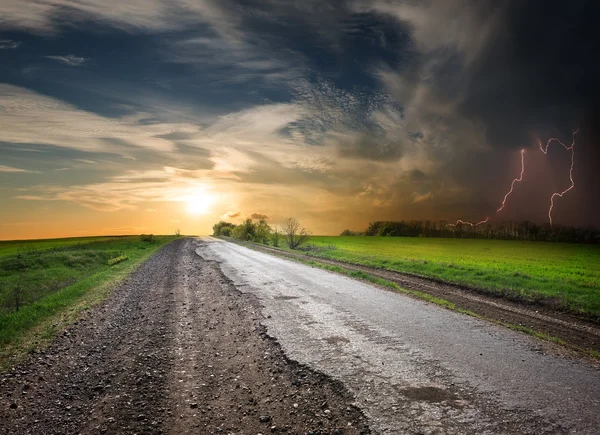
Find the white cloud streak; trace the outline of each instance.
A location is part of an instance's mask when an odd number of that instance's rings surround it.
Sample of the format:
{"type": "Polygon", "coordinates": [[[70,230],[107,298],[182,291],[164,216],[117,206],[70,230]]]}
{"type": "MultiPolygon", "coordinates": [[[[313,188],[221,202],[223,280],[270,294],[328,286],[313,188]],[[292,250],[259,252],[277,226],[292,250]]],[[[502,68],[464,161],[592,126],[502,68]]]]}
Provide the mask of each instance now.
{"type": "Polygon", "coordinates": [[[198,131],[199,127],[185,123],[142,124],[141,121],[149,116],[149,114],[139,113],[118,118],[109,118],[79,109],[62,101],[19,87],[0,83],[0,127],[3,141],[17,143],[46,144],[86,151],[126,153],[127,149],[109,141],[113,139],[120,140],[135,147],[167,152],[173,150],[173,142],[157,137],[176,131],[198,131]]]}
{"type": "Polygon", "coordinates": [[[38,171],[27,170],[19,168],[11,167],[3,165],[0,165],[0,173],[37,173],[38,171]]]}
{"type": "Polygon", "coordinates": [[[89,60],[83,57],[79,57],[74,55],[67,55],[63,56],[59,55],[51,55],[45,57],[65,64],[71,66],[77,67],[82,65],[89,60]]]}
{"type": "Polygon", "coordinates": [[[18,48],[21,44],[21,42],[7,39],[0,39],[0,49],[14,49],[18,48]]]}

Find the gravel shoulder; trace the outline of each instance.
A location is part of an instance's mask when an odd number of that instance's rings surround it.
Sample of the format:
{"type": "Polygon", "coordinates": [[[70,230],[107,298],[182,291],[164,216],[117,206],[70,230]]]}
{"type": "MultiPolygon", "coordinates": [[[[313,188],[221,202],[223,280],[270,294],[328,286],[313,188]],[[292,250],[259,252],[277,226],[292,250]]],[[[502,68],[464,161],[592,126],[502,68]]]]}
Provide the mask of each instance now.
{"type": "Polygon", "coordinates": [[[105,303],[92,310],[65,331],[47,348],[36,352],[25,362],[0,377],[0,433],[20,434],[117,433],[331,433],[357,434],[370,432],[363,414],[354,404],[354,399],[341,383],[286,358],[278,343],[267,335],[259,305],[255,296],[240,293],[222,273],[216,262],[203,259],[194,253],[196,242],[190,239],[180,239],[162,248],[126,280],[105,303]]]}

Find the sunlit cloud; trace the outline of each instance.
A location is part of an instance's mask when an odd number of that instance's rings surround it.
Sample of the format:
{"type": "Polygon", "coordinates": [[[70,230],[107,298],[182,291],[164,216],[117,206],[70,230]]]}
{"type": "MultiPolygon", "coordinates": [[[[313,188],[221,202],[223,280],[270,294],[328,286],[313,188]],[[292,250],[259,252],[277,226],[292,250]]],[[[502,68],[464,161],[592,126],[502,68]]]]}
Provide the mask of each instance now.
{"type": "Polygon", "coordinates": [[[222,219],[231,219],[235,218],[240,217],[242,213],[239,211],[228,211],[221,216],[222,219]]]}
{"type": "Polygon", "coordinates": [[[173,142],[158,137],[176,130],[198,130],[198,127],[186,123],[176,124],[163,123],[157,124],[144,124],[140,122],[149,114],[138,113],[117,118],[108,118],[82,110],[56,99],[19,87],[0,83],[0,126],[3,141],[17,143],[35,143],[46,144],[86,151],[113,152],[119,154],[128,154],[128,148],[106,139],[113,139],[134,147],[146,148],[161,151],[171,151],[175,148],[173,142]]]}

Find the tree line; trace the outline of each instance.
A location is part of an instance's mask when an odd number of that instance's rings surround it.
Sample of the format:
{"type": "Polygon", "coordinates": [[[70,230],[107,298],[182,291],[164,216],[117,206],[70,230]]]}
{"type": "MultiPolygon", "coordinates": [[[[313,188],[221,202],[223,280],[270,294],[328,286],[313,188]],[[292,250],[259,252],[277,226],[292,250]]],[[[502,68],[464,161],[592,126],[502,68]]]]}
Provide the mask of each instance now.
{"type": "Polygon", "coordinates": [[[554,242],[587,243],[600,244],[600,230],[593,227],[579,228],[581,227],[541,224],[528,221],[510,221],[487,223],[476,226],[464,224],[451,225],[448,221],[440,220],[435,221],[427,220],[418,221],[414,220],[411,221],[372,221],[364,232],[357,232],[345,229],[340,235],[351,236],[355,235],[376,236],[432,237],[451,238],[496,239],[503,240],[541,241],[554,242]]]}
{"type": "Polygon", "coordinates": [[[225,221],[221,221],[213,225],[213,235],[229,237],[242,241],[248,241],[278,247],[283,243],[291,249],[297,249],[308,242],[310,237],[309,231],[305,228],[294,218],[291,217],[284,220],[280,226],[273,228],[267,223],[265,219],[260,219],[256,223],[251,219],[247,219],[242,223],[237,225],[225,221]]]}

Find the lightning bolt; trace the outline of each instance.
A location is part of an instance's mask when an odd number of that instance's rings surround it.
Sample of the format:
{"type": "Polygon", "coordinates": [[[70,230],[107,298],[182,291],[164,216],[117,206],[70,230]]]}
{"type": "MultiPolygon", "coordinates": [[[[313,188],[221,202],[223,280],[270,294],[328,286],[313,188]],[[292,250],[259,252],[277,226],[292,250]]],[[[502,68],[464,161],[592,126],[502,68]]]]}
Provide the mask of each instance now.
{"type": "MultiPolygon", "coordinates": [[[[496,214],[500,212],[505,207],[507,199],[513,192],[515,184],[522,181],[525,170],[525,166],[524,159],[525,150],[523,148],[521,151],[521,169],[520,176],[512,181],[510,190],[506,193],[503,199],[501,206],[497,209],[496,214]]],[[[463,224],[475,227],[488,222],[491,217],[486,217],[484,220],[474,223],[461,220],[457,220],[456,223],[446,225],[449,226],[455,227],[459,224],[463,224]]]]}
{"type": "Polygon", "coordinates": [[[447,226],[450,226],[455,227],[459,224],[464,224],[468,225],[472,227],[475,227],[484,223],[489,222],[487,221],[491,218],[487,217],[485,219],[479,222],[475,223],[465,221],[458,219],[455,224],[447,224],[447,226]]]}
{"type": "Polygon", "coordinates": [[[510,191],[505,195],[501,205],[499,209],[497,209],[496,213],[500,212],[505,206],[507,199],[512,193],[513,192],[515,183],[520,182],[523,180],[524,170],[525,170],[524,161],[524,155],[525,151],[523,148],[521,151],[521,170],[519,178],[516,178],[512,181],[510,191]]]}
{"type": "Polygon", "coordinates": [[[572,135],[572,144],[569,146],[566,145],[557,138],[550,138],[547,142],[545,148],[543,147],[541,142],[539,142],[539,146],[541,151],[546,155],[548,154],[548,148],[552,142],[557,142],[564,147],[567,151],[571,151],[571,162],[569,174],[571,185],[567,189],[560,192],[554,192],[551,197],[550,202],[550,207],[548,212],[549,222],[552,227],[552,213],[554,206],[554,201],[555,197],[561,197],[575,187],[575,184],[573,178],[574,160],[575,154],[574,150],[575,144],[575,137],[579,130],[575,130],[572,135]]]}

